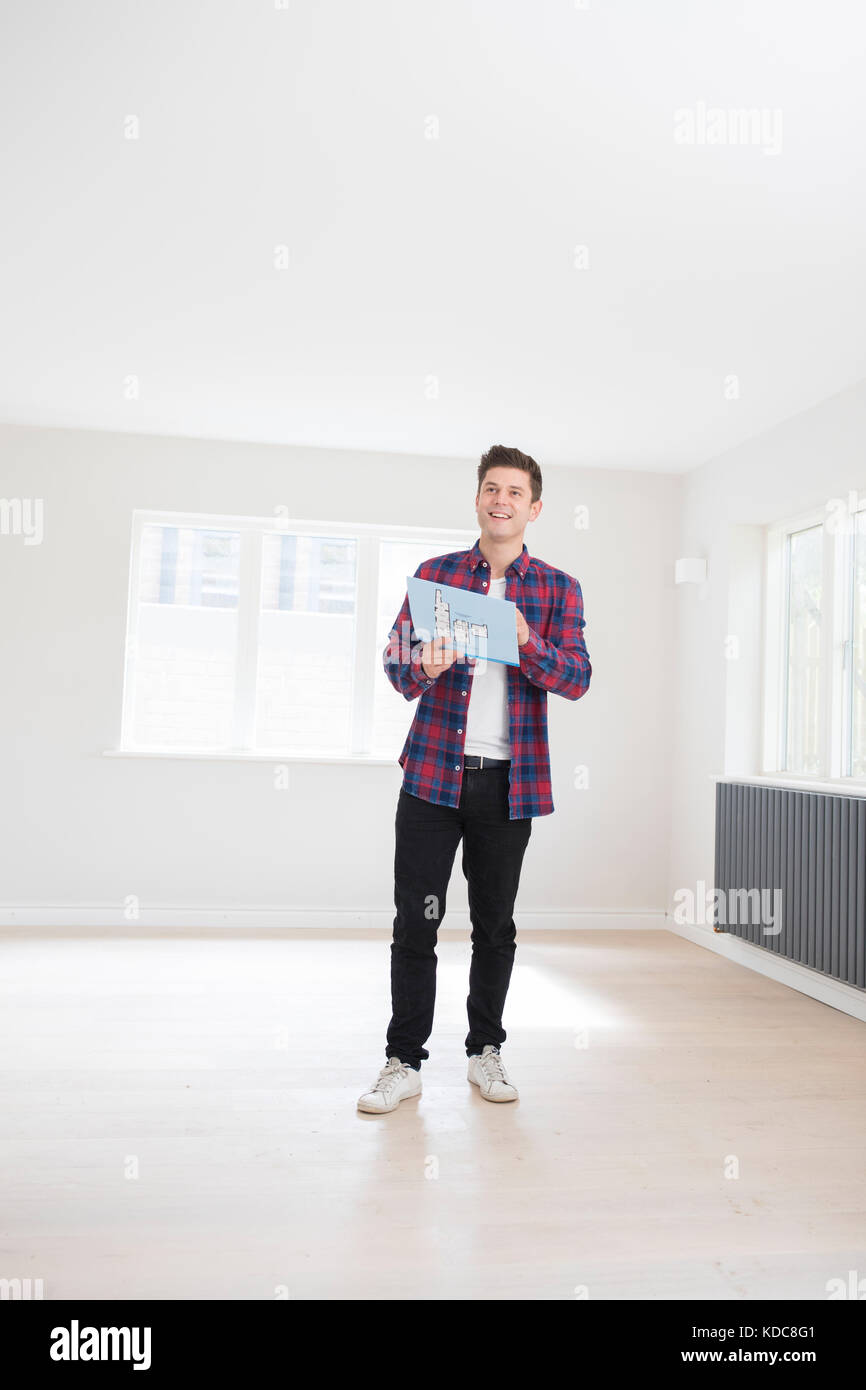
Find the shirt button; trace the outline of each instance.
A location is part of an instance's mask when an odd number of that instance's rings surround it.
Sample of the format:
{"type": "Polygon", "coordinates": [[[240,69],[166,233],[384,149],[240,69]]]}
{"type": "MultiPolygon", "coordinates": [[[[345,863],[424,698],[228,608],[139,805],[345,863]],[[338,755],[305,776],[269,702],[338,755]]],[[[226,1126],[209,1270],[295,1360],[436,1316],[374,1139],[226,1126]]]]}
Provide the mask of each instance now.
{"type": "Polygon", "coordinates": [[[466,692],[468,691],[464,690],[460,693],[464,696],[468,693],[466,692]]]}
{"type": "Polygon", "coordinates": [[[456,764],[455,766],[455,770],[460,770],[460,764],[456,764]]]}
{"type": "Polygon", "coordinates": [[[487,587],[487,581],[483,581],[483,587],[487,587]]]}
{"type": "Polygon", "coordinates": [[[458,729],[458,733],[462,733],[464,729],[460,728],[458,729]]]}

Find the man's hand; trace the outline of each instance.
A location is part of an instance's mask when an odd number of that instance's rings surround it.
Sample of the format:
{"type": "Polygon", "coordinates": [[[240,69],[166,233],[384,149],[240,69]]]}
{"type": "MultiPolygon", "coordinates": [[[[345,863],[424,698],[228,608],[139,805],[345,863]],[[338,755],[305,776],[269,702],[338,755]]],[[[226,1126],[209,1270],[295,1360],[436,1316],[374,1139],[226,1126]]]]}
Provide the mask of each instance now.
{"type": "Polygon", "coordinates": [[[444,646],[445,638],[437,637],[431,642],[424,643],[422,647],[422,659],[421,666],[427,676],[434,680],[450,667],[458,657],[458,652],[453,648],[444,646]]]}
{"type": "Polygon", "coordinates": [[[518,646],[524,646],[529,639],[529,627],[524,616],[519,608],[516,611],[517,634],[518,646]]]}

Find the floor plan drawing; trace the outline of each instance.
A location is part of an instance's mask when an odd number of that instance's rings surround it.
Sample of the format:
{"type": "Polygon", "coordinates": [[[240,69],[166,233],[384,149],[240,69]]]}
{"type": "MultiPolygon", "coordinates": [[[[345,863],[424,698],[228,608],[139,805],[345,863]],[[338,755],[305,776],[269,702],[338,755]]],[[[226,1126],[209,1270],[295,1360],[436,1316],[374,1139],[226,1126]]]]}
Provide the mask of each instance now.
{"type": "Polygon", "coordinates": [[[435,636],[448,638],[453,641],[454,645],[471,653],[482,652],[489,636],[487,624],[480,624],[451,613],[451,606],[444,598],[441,590],[437,587],[434,602],[435,636]]]}
{"type": "Polygon", "coordinates": [[[407,579],[407,592],[415,635],[423,642],[437,639],[452,647],[461,655],[473,660],[491,660],[519,667],[520,657],[517,641],[516,607],[513,602],[493,596],[489,593],[449,584],[439,579],[429,580],[409,575],[407,579]]]}

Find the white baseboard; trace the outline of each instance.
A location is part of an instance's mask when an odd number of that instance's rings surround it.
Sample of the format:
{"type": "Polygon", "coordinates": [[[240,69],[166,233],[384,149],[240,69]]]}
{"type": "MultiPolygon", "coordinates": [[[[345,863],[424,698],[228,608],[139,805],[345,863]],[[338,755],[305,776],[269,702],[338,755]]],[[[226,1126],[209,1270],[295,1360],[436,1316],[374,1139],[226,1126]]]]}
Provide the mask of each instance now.
{"type": "MultiPolygon", "coordinates": [[[[377,911],[291,907],[255,907],[226,909],[217,907],[175,908],[164,906],[147,908],[139,904],[137,915],[129,916],[117,905],[0,905],[0,927],[121,929],[126,932],[150,928],[239,928],[372,929],[391,930],[395,913],[393,908],[377,911]]],[[[519,908],[515,915],[518,931],[549,930],[658,930],[667,926],[665,910],[617,911],[592,911],[526,910],[519,908]]],[[[469,911],[448,908],[439,930],[469,931],[469,911]]]]}
{"type": "Polygon", "coordinates": [[[670,931],[696,944],[711,950],[735,962],[861,1020],[866,1022],[866,992],[825,975],[811,968],[772,953],[766,949],[725,932],[715,932],[711,926],[700,924],[679,924],[668,914],[665,925],[670,931]]]}

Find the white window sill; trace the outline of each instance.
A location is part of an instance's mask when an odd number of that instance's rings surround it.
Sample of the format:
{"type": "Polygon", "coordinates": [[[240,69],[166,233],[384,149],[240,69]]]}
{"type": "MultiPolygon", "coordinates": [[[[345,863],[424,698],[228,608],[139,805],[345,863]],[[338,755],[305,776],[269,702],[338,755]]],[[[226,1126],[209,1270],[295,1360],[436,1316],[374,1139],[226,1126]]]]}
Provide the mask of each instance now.
{"type": "Polygon", "coordinates": [[[103,751],[103,756],[122,758],[168,759],[222,761],[254,761],[270,763],[353,764],[368,766],[395,766],[399,756],[385,757],[359,754],[351,755],[305,754],[275,750],[269,752],[156,749],[110,749],[103,751]]]}
{"type": "Polygon", "coordinates": [[[715,782],[722,782],[769,786],[795,790],[816,792],[835,795],[848,795],[856,797],[866,797],[866,779],[845,778],[835,779],[818,779],[808,775],[800,775],[785,773],[745,774],[720,774],[712,773],[709,778],[715,782]]]}

